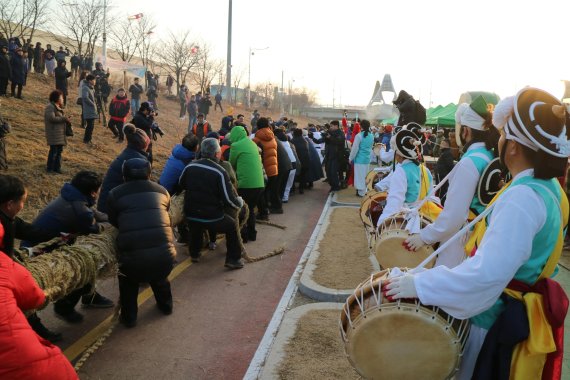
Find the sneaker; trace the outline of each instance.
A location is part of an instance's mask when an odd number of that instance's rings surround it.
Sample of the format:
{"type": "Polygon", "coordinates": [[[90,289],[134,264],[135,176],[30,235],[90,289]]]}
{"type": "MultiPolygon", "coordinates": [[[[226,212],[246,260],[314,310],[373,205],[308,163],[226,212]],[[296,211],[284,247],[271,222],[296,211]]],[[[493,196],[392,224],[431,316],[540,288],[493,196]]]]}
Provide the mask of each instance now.
{"type": "Polygon", "coordinates": [[[103,296],[96,292],[91,295],[84,295],[82,298],[82,306],[86,308],[110,308],[114,306],[114,302],[111,300],[103,296]]]}
{"type": "Polygon", "coordinates": [[[235,261],[226,261],[225,265],[224,266],[230,269],[240,269],[244,267],[243,260],[240,259],[240,260],[233,262],[235,261]]]}
{"type": "Polygon", "coordinates": [[[59,312],[54,308],[55,313],[57,317],[71,324],[77,324],[82,322],[84,318],[82,314],[73,309],[71,311],[63,313],[59,312]]]}
{"type": "Polygon", "coordinates": [[[210,242],[208,246],[208,249],[212,251],[215,250],[216,250],[217,246],[216,242],[210,242]]]}

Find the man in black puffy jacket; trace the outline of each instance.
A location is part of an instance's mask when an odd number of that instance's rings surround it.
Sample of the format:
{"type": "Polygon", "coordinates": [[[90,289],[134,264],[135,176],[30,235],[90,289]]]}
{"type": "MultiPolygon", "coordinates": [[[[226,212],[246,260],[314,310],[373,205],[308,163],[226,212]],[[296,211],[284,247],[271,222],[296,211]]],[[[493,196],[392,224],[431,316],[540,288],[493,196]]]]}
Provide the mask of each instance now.
{"type": "Polygon", "coordinates": [[[184,212],[189,224],[190,232],[189,252],[193,262],[200,262],[200,251],[202,244],[203,229],[213,230],[226,235],[227,252],[225,266],[231,269],[238,269],[244,267],[241,258],[241,250],[238,238],[235,220],[224,212],[224,207],[240,210],[243,205],[243,199],[237,195],[230,181],[229,176],[219,163],[221,155],[221,149],[216,138],[205,138],[201,144],[201,159],[193,161],[185,167],[179,181],[180,187],[185,190],[184,212]]]}
{"type": "Polygon", "coordinates": [[[170,197],[165,188],[150,180],[151,166],[147,160],[140,158],[132,158],[123,163],[123,173],[126,183],[113,189],[110,193],[107,201],[109,222],[119,230],[116,241],[120,273],[118,277],[119,283],[121,311],[120,320],[126,327],[135,327],[137,318],[137,299],[140,282],[148,282],[153,291],[159,310],[166,315],[171,314],[173,306],[170,282],[167,278],[174,265],[175,251],[169,213],[170,197]]]}

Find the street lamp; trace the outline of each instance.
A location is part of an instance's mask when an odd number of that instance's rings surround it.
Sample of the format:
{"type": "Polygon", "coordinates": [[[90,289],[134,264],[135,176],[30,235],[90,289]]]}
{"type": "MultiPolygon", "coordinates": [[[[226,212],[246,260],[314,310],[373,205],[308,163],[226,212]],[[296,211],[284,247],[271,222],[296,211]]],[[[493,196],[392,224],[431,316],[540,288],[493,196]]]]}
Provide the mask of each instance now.
{"type": "Polygon", "coordinates": [[[255,51],[259,51],[266,50],[270,47],[260,48],[253,48],[253,50],[250,46],[249,50],[248,65],[248,89],[246,103],[247,107],[251,106],[250,101],[251,103],[251,56],[253,56],[255,51]]]}
{"type": "Polygon", "coordinates": [[[293,104],[292,98],[293,100],[292,91],[292,83],[296,82],[295,81],[295,79],[291,79],[289,82],[289,87],[290,101],[289,114],[292,115],[293,111],[292,112],[293,106],[292,102],[293,104]]]}

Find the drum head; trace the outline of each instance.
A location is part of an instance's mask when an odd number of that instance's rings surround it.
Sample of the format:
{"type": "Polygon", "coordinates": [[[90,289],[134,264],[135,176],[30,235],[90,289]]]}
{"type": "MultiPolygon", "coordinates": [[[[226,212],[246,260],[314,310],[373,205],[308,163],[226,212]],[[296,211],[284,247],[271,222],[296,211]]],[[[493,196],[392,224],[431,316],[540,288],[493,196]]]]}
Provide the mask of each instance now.
{"type": "Polygon", "coordinates": [[[368,379],[396,379],[400,380],[413,379],[445,379],[452,375],[457,367],[461,346],[454,331],[448,327],[445,319],[428,308],[419,305],[402,303],[392,303],[378,308],[371,308],[355,321],[358,328],[350,328],[347,333],[346,350],[349,360],[359,374],[368,379]]]}
{"type": "MultiPolygon", "coordinates": [[[[426,245],[414,252],[408,250],[404,248],[403,243],[410,235],[406,230],[400,229],[384,229],[380,235],[377,242],[375,252],[376,259],[382,268],[392,268],[396,267],[405,268],[414,268],[417,266],[433,252],[432,246],[426,245]]],[[[433,267],[435,260],[432,260],[425,268],[433,267]]]]}

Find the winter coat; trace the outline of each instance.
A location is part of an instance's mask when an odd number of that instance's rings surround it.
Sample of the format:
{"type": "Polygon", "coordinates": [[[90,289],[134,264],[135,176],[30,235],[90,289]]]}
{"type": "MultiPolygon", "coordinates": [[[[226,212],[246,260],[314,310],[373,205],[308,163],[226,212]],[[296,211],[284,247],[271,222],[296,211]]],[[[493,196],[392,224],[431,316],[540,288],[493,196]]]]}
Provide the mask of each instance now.
{"type": "Polygon", "coordinates": [[[287,174],[291,169],[292,171],[292,166],[291,161],[287,152],[287,151],[282,142],[277,139],[276,138],[277,146],[278,171],[278,172],[283,175],[287,175],[287,174]]]}
{"type": "Polygon", "coordinates": [[[316,148],[314,144],[309,138],[305,137],[306,142],[307,140],[309,151],[309,169],[307,173],[307,181],[312,182],[316,181],[324,177],[323,169],[321,163],[320,159],[320,155],[316,148]]]}
{"type": "Polygon", "coordinates": [[[131,122],[133,124],[138,128],[143,130],[148,136],[151,140],[151,144],[152,142],[152,128],[153,120],[151,117],[147,116],[142,112],[141,111],[137,111],[131,122]]]}
{"type": "Polygon", "coordinates": [[[47,104],[44,113],[44,119],[46,140],[48,146],[55,145],[67,145],[66,127],[66,123],[67,119],[64,115],[64,111],[55,104],[51,102],[47,104]]]}
{"type": "Polygon", "coordinates": [[[175,194],[178,189],[178,181],[185,166],[195,159],[195,152],[190,151],[180,144],[177,144],[173,149],[165,165],[159,180],[159,184],[166,188],[170,195],[175,194]]]}
{"type": "Polygon", "coordinates": [[[436,164],[436,171],[438,182],[445,178],[453,168],[455,164],[453,156],[450,148],[443,148],[439,157],[436,164]]]}
{"type": "Polygon", "coordinates": [[[199,109],[200,113],[202,113],[206,115],[209,114],[209,110],[212,105],[212,103],[209,97],[205,97],[201,99],[199,105],[199,109]]]}
{"type": "Polygon", "coordinates": [[[236,172],[238,188],[262,188],[265,186],[262,167],[262,163],[258,148],[255,143],[248,138],[245,129],[238,127],[233,127],[230,133],[231,147],[229,161],[236,172]]]}
{"type": "Polygon", "coordinates": [[[268,177],[270,177],[278,175],[277,147],[277,143],[274,135],[270,128],[262,128],[257,131],[253,140],[256,144],[262,148],[263,160],[263,165],[266,173],[268,177]]]}
{"type": "Polygon", "coordinates": [[[184,211],[186,218],[192,221],[205,222],[214,222],[223,219],[225,213],[224,208],[240,209],[243,203],[237,196],[226,171],[220,165],[217,160],[204,158],[192,162],[184,168],[179,183],[181,188],[185,190],[184,207],[184,211]]]}
{"type": "Polygon", "coordinates": [[[125,161],[132,158],[139,158],[148,159],[147,154],[138,150],[130,145],[128,145],[110,165],[103,180],[100,193],[97,204],[97,210],[104,213],[107,213],[107,198],[111,190],[124,183],[124,180],[122,172],[122,166],[125,161]]]}
{"type": "MultiPolygon", "coordinates": [[[[70,183],[65,183],[60,191],[60,195],[45,207],[32,223],[33,226],[40,228],[45,231],[49,231],[54,234],[58,234],[62,232],[85,235],[92,233],[99,233],[103,230],[99,223],[107,220],[107,216],[91,208],[95,205],[95,199],[82,193],[74,186],[70,183]]],[[[38,244],[38,241],[25,241],[21,246],[32,246],[38,244]]]]}
{"type": "Polygon", "coordinates": [[[95,100],[94,88],[86,81],[84,81],[81,88],[82,107],[83,117],[84,120],[97,119],[98,115],[95,100]]]}
{"type": "Polygon", "coordinates": [[[8,79],[11,78],[11,71],[12,71],[10,58],[9,55],[0,53],[0,78],[8,79]]]}
{"type": "Polygon", "coordinates": [[[0,351],[0,379],[28,379],[32,380],[49,379],[60,380],[79,378],[69,362],[58,347],[37,335],[30,326],[23,311],[39,308],[45,303],[45,296],[27,269],[15,262],[7,255],[0,253],[0,347],[3,347],[0,351]]]}
{"type": "Polygon", "coordinates": [[[130,111],[130,104],[129,100],[127,96],[121,97],[117,94],[111,101],[109,107],[109,114],[112,120],[124,122],[130,111]]]}
{"type": "Polygon", "coordinates": [[[173,267],[176,254],[170,218],[168,211],[170,206],[170,197],[165,189],[158,184],[149,180],[133,180],[125,183],[113,189],[109,194],[107,201],[108,214],[110,223],[118,229],[118,235],[116,239],[119,267],[120,272],[132,279],[139,282],[152,282],[161,280],[166,278],[173,267]]]}
{"type": "Polygon", "coordinates": [[[54,70],[56,90],[57,89],[58,89],[62,91],[67,97],[68,93],[68,83],[67,78],[71,77],[71,72],[66,69],[68,68],[60,66],[59,66],[54,70]]]}
{"type": "Polygon", "coordinates": [[[140,100],[140,97],[141,95],[144,91],[143,87],[139,84],[131,84],[131,86],[129,88],[128,92],[131,93],[131,98],[134,100],[140,100]]]}
{"type": "Polygon", "coordinates": [[[192,101],[192,99],[187,105],[187,110],[190,117],[197,117],[198,112],[197,108],[197,104],[196,101],[192,101]]]}
{"type": "Polygon", "coordinates": [[[72,70],[73,69],[77,68],[80,66],[81,60],[79,56],[75,55],[73,56],[72,56],[70,60],[72,70]]]}
{"type": "Polygon", "coordinates": [[[10,60],[11,70],[11,83],[16,84],[24,85],[26,80],[27,65],[24,61],[23,57],[17,54],[13,54],[10,60]]]}
{"type": "MultiPolygon", "coordinates": [[[[291,139],[291,143],[295,148],[295,150],[299,159],[301,167],[310,168],[310,160],[309,149],[307,141],[301,136],[295,136],[291,139]]],[[[320,159],[319,162],[320,164],[320,159]]]]}

